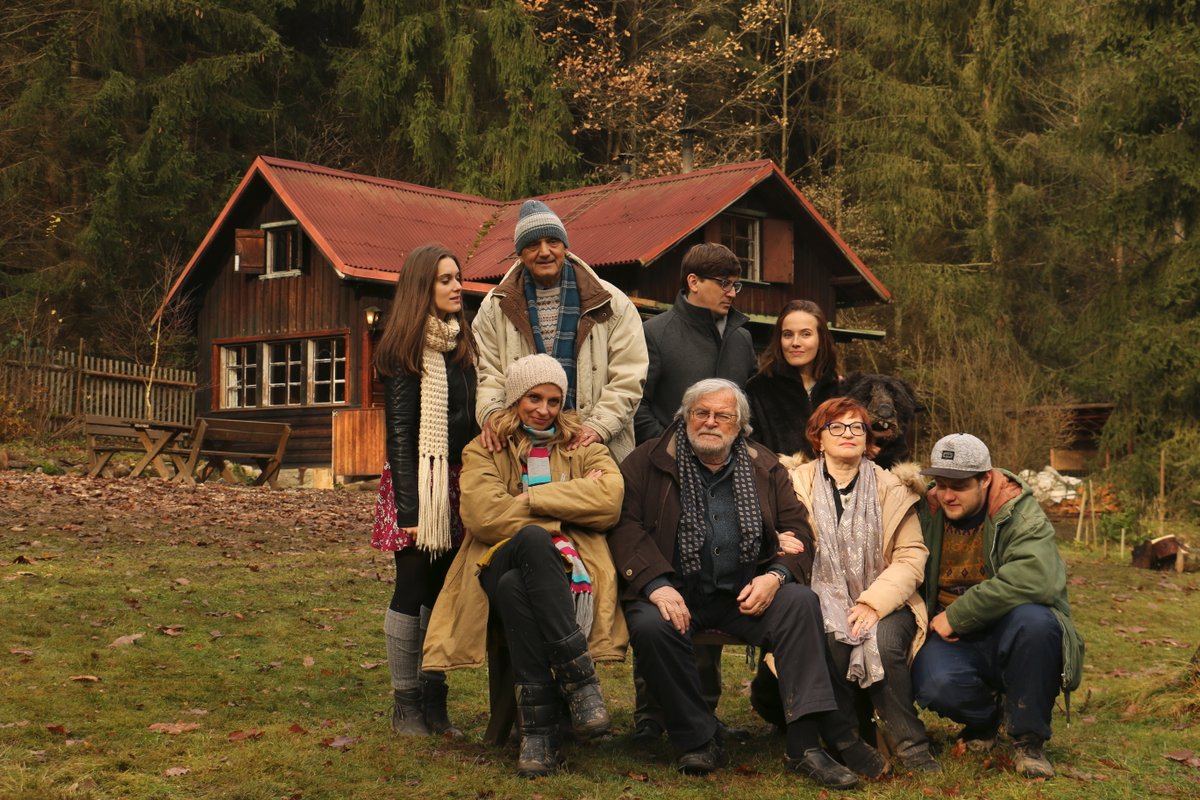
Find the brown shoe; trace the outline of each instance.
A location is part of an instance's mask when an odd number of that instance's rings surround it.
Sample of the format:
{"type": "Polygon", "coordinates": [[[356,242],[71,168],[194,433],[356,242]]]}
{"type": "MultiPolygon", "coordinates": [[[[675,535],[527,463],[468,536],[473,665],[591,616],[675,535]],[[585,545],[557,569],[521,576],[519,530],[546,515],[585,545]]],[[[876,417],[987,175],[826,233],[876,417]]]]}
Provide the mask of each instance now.
{"type": "Polygon", "coordinates": [[[1014,764],[1017,772],[1027,778],[1034,779],[1038,778],[1047,779],[1055,777],[1055,770],[1045,754],[1043,741],[1035,736],[1027,734],[1018,738],[1014,743],[1014,764]]]}

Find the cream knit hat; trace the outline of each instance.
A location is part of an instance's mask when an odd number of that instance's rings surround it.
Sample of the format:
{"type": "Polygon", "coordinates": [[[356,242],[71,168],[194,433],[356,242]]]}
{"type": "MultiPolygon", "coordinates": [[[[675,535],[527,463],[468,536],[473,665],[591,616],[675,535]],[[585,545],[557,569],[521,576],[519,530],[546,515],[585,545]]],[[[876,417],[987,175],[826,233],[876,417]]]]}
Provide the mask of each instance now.
{"type": "Polygon", "coordinates": [[[568,379],[563,367],[554,358],[547,354],[533,354],[521,358],[509,365],[505,375],[505,401],[507,406],[511,407],[532,388],[542,384],[554,384],[562,390],[565,399],[568,389],[568,379]]]}

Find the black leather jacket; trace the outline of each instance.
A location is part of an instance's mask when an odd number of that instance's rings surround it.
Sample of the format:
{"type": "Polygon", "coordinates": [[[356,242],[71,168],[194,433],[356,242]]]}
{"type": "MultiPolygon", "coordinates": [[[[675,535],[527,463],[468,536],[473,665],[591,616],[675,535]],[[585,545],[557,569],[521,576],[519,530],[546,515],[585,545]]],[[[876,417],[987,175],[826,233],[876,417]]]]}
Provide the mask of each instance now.
{"type": "MultiPolygon", "coordinates": [[[[387,458],[391,467],[398,525],[402,527],[416,527],[418,520],[417,474],[417,445],[419,429],[420,377],[406,373],[384,378],[385,396],[385,429],[387,458]]],[[[448,455],[450,464],[460,464],[463,448],[479,433],[474,418],[476,378],[474,366],[464,369],[451,360],[452,352],[446,355],[448,393],[448,455]]]]}

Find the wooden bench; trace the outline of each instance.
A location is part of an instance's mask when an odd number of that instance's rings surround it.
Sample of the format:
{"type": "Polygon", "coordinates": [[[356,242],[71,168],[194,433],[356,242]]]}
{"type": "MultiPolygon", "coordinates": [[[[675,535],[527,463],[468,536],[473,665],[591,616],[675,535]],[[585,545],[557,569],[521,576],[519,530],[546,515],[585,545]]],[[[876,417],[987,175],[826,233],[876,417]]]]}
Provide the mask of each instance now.
{"type": "Polygon", "coordinates": [[[82,420],[89,460],[88,477],[97,477],[117,453],[132,453],[142,455],[130,472],[130,477],[136,477],[151,464],[160,477],[168,478],[172,477],[161,456],[167,455],[174,459],[177,471],[182,462],[177,450],[171,450],[178,437],[190,429],[188,425],[152,420],[114,417],[98,415],[88,415],[82,420]]]}
{"type": "Polygon", "coordinates": [[[277,489],[277,477],[291,432],[289,424],[247,420],[208,418],[198,418],[192,431],[190,448],[180,452],[186,453],[186,461],[176,476],[177,480],[190,484],[207,480],[214,473],[219,473],[228,482],[234,482],[231,467],[232,463],[256,464],[262,471],[253,484],[259,487],[265,483],[277,489]]]}

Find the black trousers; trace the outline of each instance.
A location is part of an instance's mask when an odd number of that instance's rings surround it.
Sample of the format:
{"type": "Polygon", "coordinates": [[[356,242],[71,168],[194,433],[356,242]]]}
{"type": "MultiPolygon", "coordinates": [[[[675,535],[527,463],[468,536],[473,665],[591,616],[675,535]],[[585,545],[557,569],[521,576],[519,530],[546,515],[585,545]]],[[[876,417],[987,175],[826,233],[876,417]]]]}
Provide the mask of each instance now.
{"type": "Polygon", "coordinates": [[[689,607],[693,623],[687,634],[680,634],[652,603],[642,600],[626,603],[624,610],[634,649],[649,690],[658,697],[672,744],[680,751],[694,750],[709,741],[717,731],[716,718],[702,694],[691,637],[696,630],[717,629],[774,652],[780,675],[780,693],[787,723],[806,715],[834,710],[837,706],[826,661],[823,627],[818,598],[808,587],[792,583],[781,587],[765,613],[757,617],[741,614],[733,596],[715,598],[701,607],[689,607]]]}
{"type": "Polygon", "coordinates": [[[563,640],[578,630],[565,564],[549,533],[539,526],[526,526],[495,552],[488,566],[481,571],[479,579],[491,605],[491,612],[499,614],[505,633],[516,683],[551,683],[553,679],[546,644],[563,640]]]}
{"type": "MultiPolygon", "coordinates": [[[[834,688],[841,719],[854,720],[858,692],[865,692],[883,724],[884,734],[898,756],[905,757],[928,747],[929,741],[925,728],[918,716],[914,703],[912,679],[907,660],[907,654],[917,630],[915,618],[906,605],[877,621],[876,638],[883,666],[884,679],[864,689],[846,679],[852,649],[849,645],[836,641],[832,635],[827,636],[832,666],[834,688]]],[[[828,743],[837,747],[850,743],[834,741],[828,743]]]]}
{"type": "Polygon", "coordinates": [[[422,606],[431,609],[443,585],[450,566],[457,552],[457,547],[435,557],[428,552],[412,546],[394,552],[395,568],[395,585],[389,608],[397,613],[418,616],[422,606]]]}

